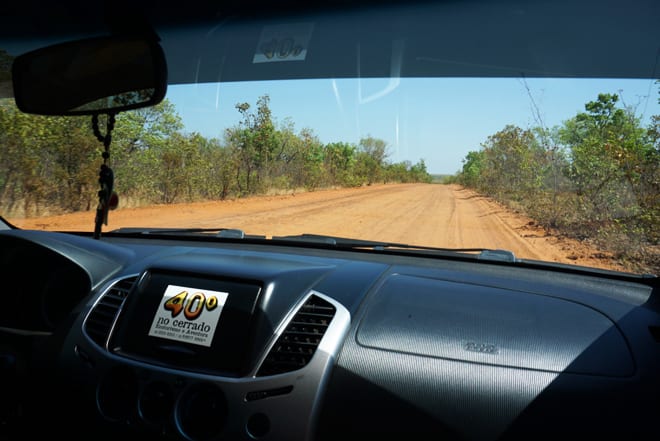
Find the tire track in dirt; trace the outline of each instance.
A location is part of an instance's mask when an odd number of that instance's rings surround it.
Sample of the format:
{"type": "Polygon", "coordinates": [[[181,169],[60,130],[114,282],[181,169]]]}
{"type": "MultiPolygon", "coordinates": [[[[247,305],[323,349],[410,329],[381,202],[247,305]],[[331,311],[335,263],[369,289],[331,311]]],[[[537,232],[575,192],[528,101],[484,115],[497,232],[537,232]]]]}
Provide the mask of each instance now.
{"type": "Polygon", "coordinates": [[[455,234],[460,235],[463,245],[469,247],[477,247],[481,244],[491,244],[488,248],[511,250],[517,256],[523,256],[527,258],[558,261],[561,255],[546,247],[540,250],[535,247],[528,241],[521,238],[519,234],[499,216],[501,210],[497,210],[482,197],[466,191],[454,190],[454,195],[457,205],[458,221],[454,224],[455,234]],[[465,218],[474,218],[475,222],[466,222],[465,218]],[[467,224],[471,227],[462,227],[467,224]]]}
{"type": "MultiPolygon", "coordinates": [[[[623,270],[610,259],[602,258],[604,253],[591,249],[582,243],[550,235],[533,226],[533,221],[510,211],[499,204],[468,189],[452,185],[406,184],[389,184],[350,189],[325,190],[306,193],[254,197],[242,199],[119,209],[109,214],[109,224],[103,231],[124,227],[218,227],[243,229],[248,234],[264,235],[268,237],[306,233],[322,234],[430,246],[453,248],[486,248],[512,250],[517,257],[623,270]]],[[[90,231],[93,227],[94,211],[28,219],[9,219],[17,226],[28,229],[47,229],[65,231],[90,231]]]]}

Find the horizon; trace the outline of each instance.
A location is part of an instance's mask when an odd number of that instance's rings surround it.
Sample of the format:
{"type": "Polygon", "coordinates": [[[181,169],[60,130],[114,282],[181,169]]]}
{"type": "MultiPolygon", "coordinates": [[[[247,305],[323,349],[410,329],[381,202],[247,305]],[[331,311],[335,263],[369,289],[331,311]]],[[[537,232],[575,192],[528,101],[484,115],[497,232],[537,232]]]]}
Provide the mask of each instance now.
{"type": "Polygon", "coordinates": [[[395,163],[407,160],[414,164],[423,159],[430,174],[453,175],[461,170],[463,160],[469,151],[479,150],[487,138],[510,124],[526,130],[541,125],[552,128],[582,112],[587,102],[596,100],[600,93],[618,94],[620,106],[633,107],[644,128],[649,125],[651,115],[660,115],[660,105],[656,97],[659,86],[654,79],[500,78],[411,78],[385,79],[340,79],[298,80],[234,83],[209,83],[169,86],[166,98],[173,104],[188,133],[196,132],[207,138],[222,138],[224,130],[239,123],[241,117],[234,105],[247,101],[253,109],[259,96],[269,95],[273,122],[278,127],[288,121],[293,122],[296,133],[310,128],[322,143],[345,142],[357,145],[360,139],[370,136],[384,140],[388,144],[389,161],[395,163]]]}

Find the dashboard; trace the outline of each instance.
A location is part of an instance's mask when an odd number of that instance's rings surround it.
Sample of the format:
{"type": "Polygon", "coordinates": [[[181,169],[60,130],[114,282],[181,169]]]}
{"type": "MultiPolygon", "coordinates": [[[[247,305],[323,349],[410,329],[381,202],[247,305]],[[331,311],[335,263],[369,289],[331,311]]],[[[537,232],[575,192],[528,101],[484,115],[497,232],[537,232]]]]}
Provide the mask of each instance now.
{"type": "Polygon", "coordinates": [[[222,439],[273,440],[398,439],[427,438],[453,440],[574,439],[657,439],[660,404],[660,315],[657,279],[556,268],[397,253],[337,250],[311,245],[286,245],[255,241],[106,235],[99,241],[82,234],[8,230],[0,232],[0,256],[4,301],[0,313],[0,385],[4,392],[0,414],[1,439],[30,439],[44,432],[70,439],[116,439],[121,436],[194,441],[222,439]]]}

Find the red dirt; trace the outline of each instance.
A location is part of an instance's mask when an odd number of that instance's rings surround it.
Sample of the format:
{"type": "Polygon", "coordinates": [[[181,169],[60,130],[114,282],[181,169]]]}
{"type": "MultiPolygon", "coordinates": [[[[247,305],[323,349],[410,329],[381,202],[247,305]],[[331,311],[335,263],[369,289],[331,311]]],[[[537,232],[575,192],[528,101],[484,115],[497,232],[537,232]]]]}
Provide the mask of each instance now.
{"type": "MultiPolygon", "coordinates": [[[[539,227],[530,219],[512,212],[494,201],[459,186],[419,184],[396,184],[271,196],[262,196],[243,199],[118,209],[109,213],[109,224],[103,231],[124,227],[210,227],[239,228],[250,234],[273,236],[306,233],[323,234],[384,241],[453,248],[498,248],[511,250],[519,257],[618,270],[625,270],[610,254],[590,247],[586,244],[550,233],[539,227]]],[[[93,231],[94,211],[27,219],[9,219],[18,227],[28,229],[43,229],[65,231],[93,231]]]]}

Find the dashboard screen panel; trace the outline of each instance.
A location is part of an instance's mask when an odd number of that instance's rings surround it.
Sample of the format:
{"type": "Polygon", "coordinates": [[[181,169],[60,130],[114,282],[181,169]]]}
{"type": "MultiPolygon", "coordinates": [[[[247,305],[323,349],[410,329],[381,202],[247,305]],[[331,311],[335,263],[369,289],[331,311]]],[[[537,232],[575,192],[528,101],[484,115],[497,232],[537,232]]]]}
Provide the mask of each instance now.
{"type": "Polygon", "coordinates": [[[150,270],[142,276],[135,289],[127,298],[124,310],[119,318],[111,346],[116,353],[133,358],[173,367],[233,375],[239,375],[247,369],[246,359],[253,340],[252,325],[261,287],[258,283],[251,281],[240,281],[154,270],[150,270]]]}
{"type": "Polygon", "coordinates": [[[222,292],[175,285],[168,285],[154,316],[148,335],[176,341],[210,347],[217,327],[220,316],[228,296],[228,292],[222,292]]]}

